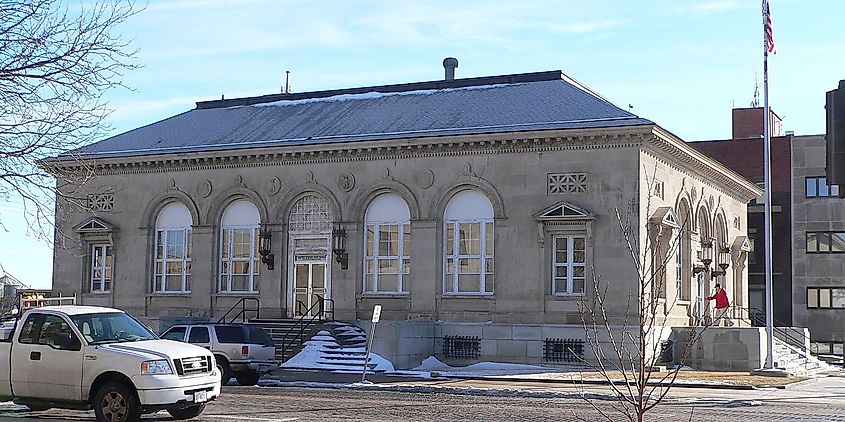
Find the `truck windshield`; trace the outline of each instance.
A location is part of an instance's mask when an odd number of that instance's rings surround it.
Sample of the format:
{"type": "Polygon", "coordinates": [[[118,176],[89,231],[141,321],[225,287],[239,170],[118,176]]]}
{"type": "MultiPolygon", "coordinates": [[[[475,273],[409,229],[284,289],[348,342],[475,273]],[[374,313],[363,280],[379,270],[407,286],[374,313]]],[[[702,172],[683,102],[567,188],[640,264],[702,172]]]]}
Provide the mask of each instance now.
{"type": "Polygon", "coordinates": [[[112,313],[100,313],[73,315],[70,318],[80,331],[89,344],[98,344],[124,342],[144,340],[152,340],[158,338],[153,333],[142,324],[127,314],[120,312],[112,313]]]}

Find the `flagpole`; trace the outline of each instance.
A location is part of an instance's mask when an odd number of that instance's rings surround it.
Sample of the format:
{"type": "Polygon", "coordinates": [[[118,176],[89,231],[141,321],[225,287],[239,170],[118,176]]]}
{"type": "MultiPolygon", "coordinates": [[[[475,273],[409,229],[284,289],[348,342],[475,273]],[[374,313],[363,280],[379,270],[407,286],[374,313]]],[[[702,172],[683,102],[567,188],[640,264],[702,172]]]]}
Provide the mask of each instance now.
{"type": "Polygon", "coordinates": [[[764,52],[763,78],[764,86],[764,155],[765,211],[765,260],[766,306],[767,354],[765,369],[774,369],[773,356],[773,304],[772,261],[772,232],[771,209],[771,170],[770,137],[770,111],[768,97],[768,72],[767,59],[770,46],[768,38],[770,11],[768,5],[768,0],[763,0],[764,52]]]}

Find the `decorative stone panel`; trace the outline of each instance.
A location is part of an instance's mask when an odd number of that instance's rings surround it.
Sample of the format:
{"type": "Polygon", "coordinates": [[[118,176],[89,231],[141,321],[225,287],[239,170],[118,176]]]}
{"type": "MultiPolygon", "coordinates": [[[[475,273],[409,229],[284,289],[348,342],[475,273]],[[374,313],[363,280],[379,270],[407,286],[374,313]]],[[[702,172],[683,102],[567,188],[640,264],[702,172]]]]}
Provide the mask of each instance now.
{"type": "Polygon", "coordinates": [[[102,212],[111,213],[114,208],[114,193],[105,193],[103,194],[89,194],[87,198],[87,205],[92,211],[97,212],[102,212]]]}
{"type": "Polygon", "coordinates": [[[570,193],[585,193],[587,190],[587,173],[551,173],[547,175],[547,191],[549,194],[570,193]]]}

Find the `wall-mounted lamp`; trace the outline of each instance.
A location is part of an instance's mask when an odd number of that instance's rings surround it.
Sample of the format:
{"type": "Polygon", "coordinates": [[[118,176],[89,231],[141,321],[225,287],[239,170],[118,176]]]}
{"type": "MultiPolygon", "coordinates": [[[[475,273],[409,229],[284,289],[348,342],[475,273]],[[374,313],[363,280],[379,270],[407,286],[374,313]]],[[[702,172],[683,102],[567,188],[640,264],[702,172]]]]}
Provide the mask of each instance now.
{"type": "Polygon", "coordinates": [[[266,225],[260,228],[259,233],[259,247],[258,251],[261,257],[261,262],[265,264],[268,270],[273,270],[274,266],[274,255],[271,251],[272,230],[266,225]]]}
{"type": "Polygon", "coordinates": [[[703,263],[705,267],[709,267],[712,262],[712,242],[708,240],[702,242],[701,245],[700,259],[702,263],[703,263]]]}
{"type": "Polygon", "coordinates": [[[333,252],[335,256],[335,261],[340,264],[342,270],[346,270],[348,267],[348,254],[345,247],[346,239],[346,231],[339,226],[337,226],[332,230],[333,252]]]}
{"type": "Polygon", "coordinates": [[[719,249],[717,259],[717,264],[720,269],[715,269],[711,272],[711,276],[714,278],[718,276],[723,276],[726,274],[726,270],[729,266],[730,256],[730,248],[726,245],[722,245],[719,249]]]}

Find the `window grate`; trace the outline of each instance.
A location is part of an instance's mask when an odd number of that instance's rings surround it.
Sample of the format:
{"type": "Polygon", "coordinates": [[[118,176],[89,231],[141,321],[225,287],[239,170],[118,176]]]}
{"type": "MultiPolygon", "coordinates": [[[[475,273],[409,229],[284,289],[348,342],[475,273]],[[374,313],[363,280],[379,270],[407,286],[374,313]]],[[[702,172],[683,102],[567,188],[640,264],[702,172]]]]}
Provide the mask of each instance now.
{"type": "Polygon", "coordinates": [[[566,193],[583,193],[587,192],[587,173],[551,173],[547,175],[547,193],[551,194],[566,193]]]}
{"type": "Polygon", "coordinates": [[[480,353],[480,337],[458,336],[443,336],[443,354],[448,358],[478,359],[480,353]]]}
{"type": "Polygon", "coordinates": [[[574,339],[546,338],[544,341],[544,360],[548,362],[583,362],[584,340],[574,339]]]}

